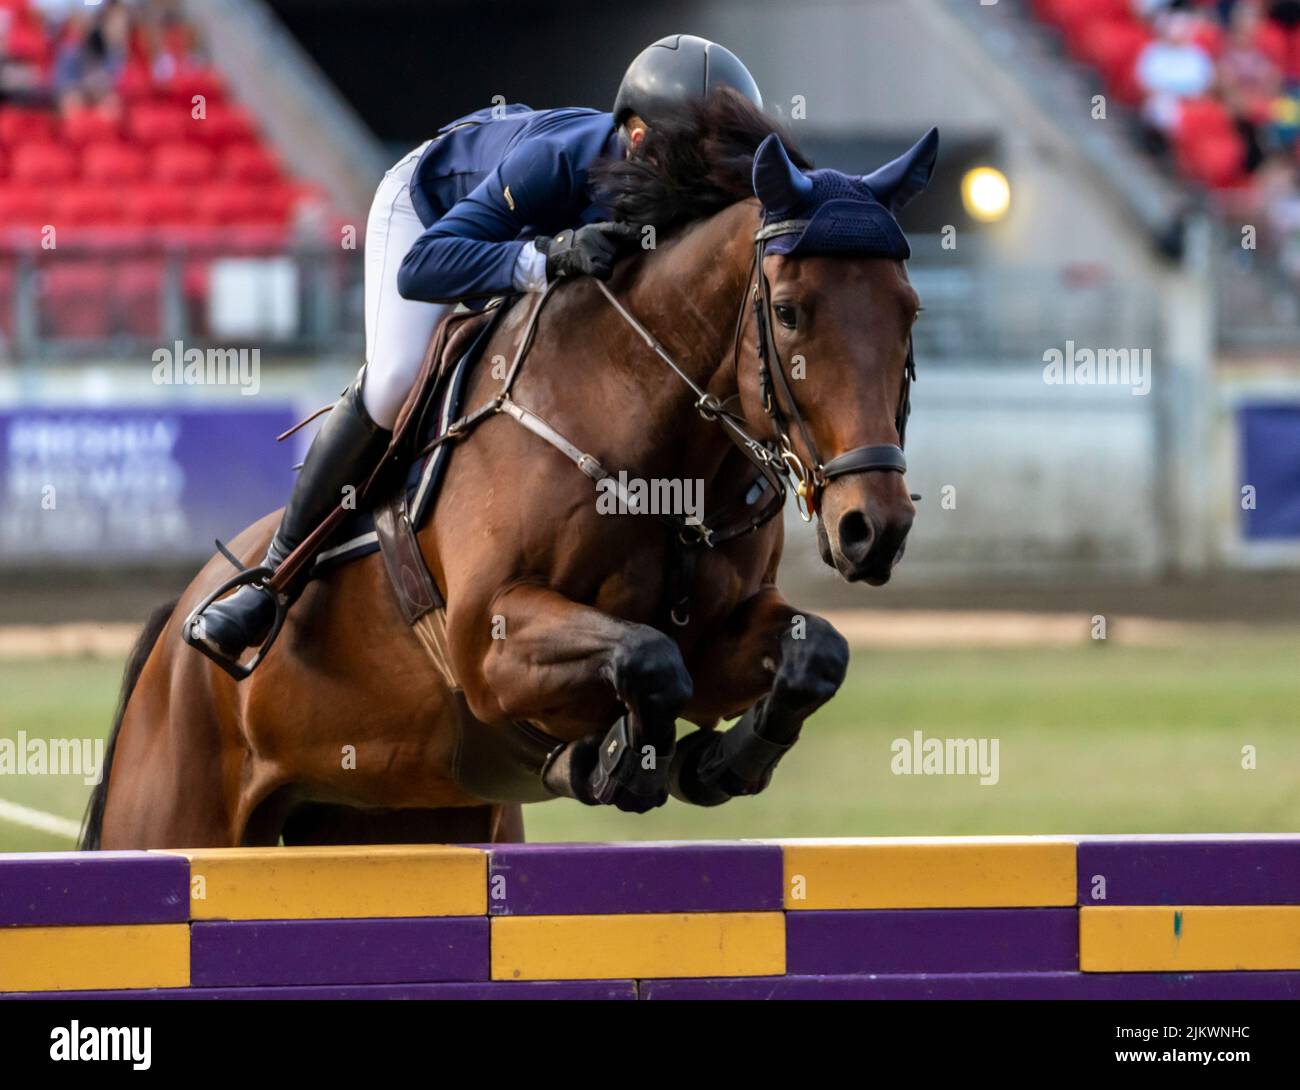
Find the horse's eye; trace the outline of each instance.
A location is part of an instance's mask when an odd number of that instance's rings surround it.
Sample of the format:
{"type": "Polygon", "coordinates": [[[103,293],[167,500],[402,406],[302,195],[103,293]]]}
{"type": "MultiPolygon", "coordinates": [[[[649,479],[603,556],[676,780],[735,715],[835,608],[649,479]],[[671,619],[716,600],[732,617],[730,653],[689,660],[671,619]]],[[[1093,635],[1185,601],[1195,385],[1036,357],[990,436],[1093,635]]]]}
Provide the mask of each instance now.
{"type": "Polygon", "coordinates": [[[775,316],[782,326],[791,329],[796,328],[797,322],[797,311],[795,307],[789,304],[781,303],[776,303],[773,308],[775,316]]]}

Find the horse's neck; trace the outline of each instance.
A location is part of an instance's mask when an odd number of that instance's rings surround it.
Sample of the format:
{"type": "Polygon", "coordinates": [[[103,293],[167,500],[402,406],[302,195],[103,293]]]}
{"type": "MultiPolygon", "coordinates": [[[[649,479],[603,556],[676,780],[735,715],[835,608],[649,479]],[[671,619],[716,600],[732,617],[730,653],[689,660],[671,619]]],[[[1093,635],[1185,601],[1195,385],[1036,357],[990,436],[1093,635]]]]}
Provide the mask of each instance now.
{"type": "Polygon", "coordinates": [[[696,383],[716,394],[722,385],[728,395],[736,392],[732,352],[737,314],[744,301],[753,250],[752,235],[760,220],[754,202],[742,202],[692,226],[644,262],[626,297],[630,309],[647,325],[681,367],[696,383]]]}
{"type": "MultiPolygon", "coordinates": [[[[703,389],[723,402],[738,393],[735,360],[736,321],[745,301],[752,251],[752,237],[760,218],[753,202],[742,202],[692,226],[642,262],[625,289],[615,289],[630,312],[656,337],[680,369],[703,389]]],[[[682,462],[713,475],[733,446],[716,424],[704,424],[693,408],[695,397],[688,387],[635,334],[627,374],[640,387],[638,413],[665,448],[680,450],[682,462]]],[[[611,313],[613,323],[622,324],[621,318],[611,313]]],[[[614,335],[632,333],[625,327],[614,335]]]]}

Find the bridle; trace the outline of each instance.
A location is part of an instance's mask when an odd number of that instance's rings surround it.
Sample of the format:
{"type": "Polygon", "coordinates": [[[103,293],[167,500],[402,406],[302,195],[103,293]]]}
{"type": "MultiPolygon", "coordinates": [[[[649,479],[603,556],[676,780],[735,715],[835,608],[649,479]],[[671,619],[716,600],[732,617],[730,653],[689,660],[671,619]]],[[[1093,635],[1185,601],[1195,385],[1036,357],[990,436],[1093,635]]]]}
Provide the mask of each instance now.
{"type": "Polygon", "coordinates": [[[824,462],[800,411],[775,344],[771,322],[773,311],[769,282],[762,265],[768,239],[804,231],[808,220],[784,220],[762,227],[755,235],[752,300],[755,317],[758,349],[760,393],[764,410],[772,421],[778,437],[778,452],[796,494],[801,516],[809,522],[818,510],[821,492],[830,481],[845,475],[876,471],[906,473],[907,465],[903,447],[910,408],[910,387],[916,376],[913,346],[910,335],[903,381],[895,422],[900,443],[865,445],[848,450],[824,462]],[[795,450],[790,438],[792,420],[812,463],[807,465],[795,450]]]}
{"type": "MultiPolygon", "coordinates": [[[[794,490],[801,518],[809,522],[818,511],[821,493],[829,482],[841,476],[876,471],[906,473],[907,466],[903,445],[911,407],[910,388],[917,375],[912,340],[909,335],[903,382],[895,419],[899,443],[865,445],[847,450],[824,463],[794,396],[773,337],[770,285],[762,265],[768,239],[803,232],[809,221],[790,219],[764,226],[755,233],[754,257],[735,323],[732,354],[737,367],[747,299],[751,300],[755,319],[761,404],[775,431],[775,440],[763,441],[750,434],[743,419],[701,388],[601,280],[595,283],[619,315],[696,395],[695,407],[706,420],[716,420],[773,485],[775,498],[783,504],[786,485],[794,490]],[[790,438],[792,421],[811,459],[811,466],[798,455],[790,438]]],[[[746,529],[755,529],[776,512],[765,507],[761,517],[746,529]]],[[[711,545],[737,534],[730,533],[723,537],[711,533],[703,542],[711,545]]]]}

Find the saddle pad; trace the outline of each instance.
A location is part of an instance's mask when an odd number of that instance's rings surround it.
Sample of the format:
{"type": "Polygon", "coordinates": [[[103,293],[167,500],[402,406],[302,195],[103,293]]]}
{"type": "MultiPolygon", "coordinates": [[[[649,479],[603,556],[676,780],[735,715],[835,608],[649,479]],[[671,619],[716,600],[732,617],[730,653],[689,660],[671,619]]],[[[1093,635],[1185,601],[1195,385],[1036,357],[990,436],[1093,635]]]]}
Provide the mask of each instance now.
{"type": "MultiPolygon", "coordinates": [[[[452,423],[464,414],[463,401],[468,378],[499,318],[499,313],[479,331],[456,363],[445,371],[435,387],[431,399],[436,411],[426,413],[424,426],[415,438],[415,449],[420,449],[445,432],[452,423]]],[[[379,545],[371,506],[367,503],[345,519],[326,547],[318,554],[311,570],[311,578],[317,578],[348,562],[379,551],[379,545]]],[[[453,442],[438,446],[423,458],[412,463],[406,479],[407,513],[412,526],[419,528],[430,514],[454,446],[453,442]]],[[[503,313],[508,303],[500,307],[503,313]]]]}

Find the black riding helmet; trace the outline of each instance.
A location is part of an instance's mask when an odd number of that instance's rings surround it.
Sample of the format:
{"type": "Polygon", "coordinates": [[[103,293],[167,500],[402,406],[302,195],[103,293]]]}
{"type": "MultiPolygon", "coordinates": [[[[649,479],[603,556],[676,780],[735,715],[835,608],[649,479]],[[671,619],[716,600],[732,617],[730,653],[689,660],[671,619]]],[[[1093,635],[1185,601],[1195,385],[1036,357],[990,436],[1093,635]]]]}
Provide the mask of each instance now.
{"type": "Polygon", "coordinates": [[[697,36],[681,34],[665,37],[643,50],[629,66],[621,82],[613,108],[615,124],[621,126],[632,113],[651,124],[666,109],[672,109],[691,97],[703,96],[719,87],[730,87],[761,108],[763,101],[757,84],[743,63],[725,47],[697,36]]]}

